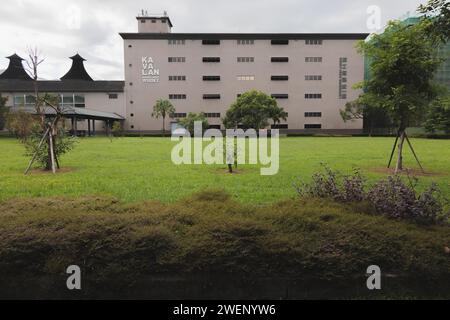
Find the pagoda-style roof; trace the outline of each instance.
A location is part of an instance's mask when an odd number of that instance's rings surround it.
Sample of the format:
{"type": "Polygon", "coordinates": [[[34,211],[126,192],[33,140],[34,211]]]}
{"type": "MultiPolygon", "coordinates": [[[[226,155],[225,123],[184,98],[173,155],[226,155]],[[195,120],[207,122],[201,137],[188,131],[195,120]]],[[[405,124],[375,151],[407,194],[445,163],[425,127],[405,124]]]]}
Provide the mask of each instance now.
{"type": "Polygon", "coordinates": [[[16,54],[14,54],[6,58],[10,60],[8,68],[0,75],[0,79],[7,79],[24,80],[28,81],[32,79],[25,70],[22,63],[23,59],[19,56],[16,54]]]}
{"type": "Polygon", "coordinates": [[[87,72],[84,66],[84,61],[87,61],[83,58],[77,53],[77,54],[69,58],[73,60],[71,69],[60,79],[63,80],[77,80],[94,81],[91,77],[87,72]]]}

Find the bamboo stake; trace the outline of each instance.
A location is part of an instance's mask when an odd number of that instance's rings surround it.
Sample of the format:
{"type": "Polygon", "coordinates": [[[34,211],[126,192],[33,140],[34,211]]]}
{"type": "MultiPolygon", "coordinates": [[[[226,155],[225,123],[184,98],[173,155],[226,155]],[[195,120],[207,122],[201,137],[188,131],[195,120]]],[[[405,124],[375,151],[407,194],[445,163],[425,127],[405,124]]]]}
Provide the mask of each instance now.
{"type": "Polygon", "coordinates": [[[411,143],[408,136],[407,135],[405,131],[405,136],[408,144],[418,164],[423,174],[424,172],[425,174],[425,172],[419,160],[411,143]]]}
{"type": "Polygon", "coordinates": [[[37,153],[39,149],[40,149],[48,134],[50,129],[48,128],[41,140],[37,148],[37,149],[29,163],[29,164],[26,170],[25,169],[24,175],[27,175],[31,167],[37,156],[37,153]]]}
{"type": "Polygon", "coordinates": [[[51,157],[51,161],[52,171],[54,175],[56,172],[55,163],[55,159],[53,145],[53,136],[52,131],[49,135],[50,153],[51,157]]]}
{"type": "Polygon", "coordinates": [[[400,131],[398,129],[394,145],[392,151],[388,165],[387,169],[388,168],[390,168],[392,161],[394,155],[398,140],[400,131]]]}

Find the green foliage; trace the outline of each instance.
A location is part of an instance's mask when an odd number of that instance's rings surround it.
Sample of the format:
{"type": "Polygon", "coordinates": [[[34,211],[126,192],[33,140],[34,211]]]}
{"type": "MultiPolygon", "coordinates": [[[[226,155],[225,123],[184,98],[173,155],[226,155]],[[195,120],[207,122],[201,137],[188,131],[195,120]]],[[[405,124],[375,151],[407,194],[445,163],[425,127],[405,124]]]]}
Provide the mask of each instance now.
{"type": "Polygon", "coordinates": [[[209,125],[208,121],[206,117],[205,113],[201,112],[199,113],[189,113],[186,118],[182,118],[179,122],[179,124],[187,130],[188,130],[193,137],[194,133],[194,128],[195,122],[201,122],[202,124],[202,130],[204,131],[208,129],[209,125]]]}
{"type": "Polygon", "coordinates": [[[426,120],[424,124],[426,131],[433,133],[441,130],[448,134],[450,133],[450,96],[442,97],[431,103],[426,116],[426,120]]]}
{"type": "Polygon", "coordinates": [[[379,105],[377,101],[372,101],[373,95],[361,95],[357,100],[346,103],[344,109],[341,109],[340,112],[342,118],[345,122],[360,119],[364,119],[364,129],[368,130],[368,133],[371,134],[374,128],[384,128],[391,127],[391,121],[387,111],[379,105]]]}
{"type": "Polygon", "coordinates": [[[2,97],[1,92],[0,95],[0,131],[4,129],[7,117],[8,110],[6,107],[7,97],[2,97]]]}
{"type": "Polygon", "coordinates": [[[429,0],[428,3],[419,7],[418,12],[423,13],[426,20],[426,30],[429,35],[432,36],[441,42],[445,43],[450,40],[450,2],[447,0],[429,0]]]}
{"type": "MultiPolygon", "coordinates": [[[[49,170],[49,162],[50,164],[49,158],[48,143],[43,143],[39,149],[38,147],[43,135],[42,130],[35,129],[26,140],[23,141],[26,149],[26,156],[32,158],[36,153],[36,163],[43,169],[49,170]]],[[[69,136],[66,135],[63,129],[59,129],[57,134],[53,137],[54,141],[54,153],[58,160],[60,160],[62,156],[70,151],[74,148],[75,138],[69,135],[69,136]]]]}
{"type": "Polygon", "coordinates": [[[241,95],[230,107],[223,122],[226,128],[236,128],[240,125],[246,129],[251,128],[257,130],[266,128],[269,124],[269,120],[272,120],[275,125],[282,120],[286,120],[287,114],[283,109],[278,106],[275,99],[260,91],[252,90],[241,95]]]}
{"type": "Polygon", "coordinates": [[[40,122],[38,117],[28,112],[21,110],[16,111],[7,113],[6,123],[6,127],[10,133],[22,141],[25,141],[32,135],[33,131],[39,130],[40,126],[40,122]]]}
{"type": "Polygon", "coordinates": [[[374,106],[386,109],[397,126],[404,130],[410,122],[421,118],[427,106],[436,96],[436,88],[432,82],[435,73],[441,61],[437,55],[437,50],[432,41],[426,32],[425,25],[421,23],[414,25],[405,26],[398,22],[390,22],[385,32],[379,35],[375,34],[369,41],[359,43],[359,49],[370,61],[370,79],[362,83],[362,88],[364,92],[362,96],[365,101],[370,101],[374,106]]]}
{"type": "MultiPolygon", "coordinates": [[[[364,209],[321,200],[287,200],[264,206],[239,204],[231,200],[229,196],[219,191],[210,190],[171,204],[148,201],[125,205],[113,198],[97,197],[17,199],[0,203],[0,297],[10,297],[15,293],[25,296],[42,298],[49,296],[55,298],[65,294],[73,296],[64,286],[67,276],[64,272],[68,265],[77,264],[83,269],[83,297],[95,297],[137,295],[148,296],[152,290],[161,296],[171,279],[195,278],[216,281],[228,276],[235,281],[225,283],[232,286],[240,280],[247,279],[250,283],[259,279],[294,279],[299,282],[308,281],[310,287],[324,287],[318,297],[343,298],[351,288],[361,288],[366,282],[365,272],[368,266],[375,263],[382,267],[383,273],[398,275],[383,284],[383,294],[389,295],[397,279],[404,279],[406,288],[410,287],[414,296],[426,295],[428,288],[433,288],[427,294],[437,298],[444,292],[448,294],[450,263],[445,247],[450,241],[449,227],[435,226],[426,228],[365,213],[364,209]],[[159,278],[157,287],[147,285],[146,280],[159,278]]],[[[249,293],[254,298],[263,293],[257,290],[249,293]]],[[[179,298],[175,292],[171,292],[171,298],[179,298]]],[[[364,290],[364,294],[370,295],[370,291],[364,290]]],[[[274,300],[280,296],[269,296],[274,300]]]]}
{"type": "Polygon", "coordinates": [[[169,100],[167,100],[159,99],[154,106],[153,109],[152,117],[157,118],[155,119],[162,118],[163,120],[163,131],[165,134],[165,120],[167,116],[170,116],[176,112],[175,108],[174,107],[169,100]]]}
{"type": "Polygon", "coordinates": [[[113,136],[118,137],[123,135],[123,129],[121,123],[119,121],[115,121],[112,126],[112,132],[113,136]]]}

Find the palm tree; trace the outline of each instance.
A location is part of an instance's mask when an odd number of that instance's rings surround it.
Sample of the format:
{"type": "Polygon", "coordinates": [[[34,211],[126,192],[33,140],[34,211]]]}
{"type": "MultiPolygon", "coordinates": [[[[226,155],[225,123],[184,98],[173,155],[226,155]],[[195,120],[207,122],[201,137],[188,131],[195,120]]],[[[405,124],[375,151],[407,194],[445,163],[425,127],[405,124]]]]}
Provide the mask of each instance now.
{"type": "Polygon", "coordinates": [[[288,113],[284,111],[284,109],[277,106],[272,108],[269,111],[270,118],[272,119],[274,125],[279,124],[281,121],[282,120],[286,121],[288,116],[288,113]]]}
{"type": "Polygon", "coordinates": [[[176,112],[175,108],[174,107],[171,103],[171,102],[167,100],[159,99],[154,106],[153,109],[152,117],[158,119],[161,117],[163,120],[163,134],[165,137],[165,120],[166,116],[170,116],[176,112]]]}

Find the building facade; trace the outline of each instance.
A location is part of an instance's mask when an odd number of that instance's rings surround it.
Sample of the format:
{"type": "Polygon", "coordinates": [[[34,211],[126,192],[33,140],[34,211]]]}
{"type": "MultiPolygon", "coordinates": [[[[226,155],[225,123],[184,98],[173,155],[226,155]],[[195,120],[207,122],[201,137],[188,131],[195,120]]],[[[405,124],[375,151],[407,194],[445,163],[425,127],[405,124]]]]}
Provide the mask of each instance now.
{"type": "MultiPolygon", "coordinates": [[[[67,119],[67,127],[77,131],[89,134],[98,131],[104,132],[109,130],[114,121],[124,121],[125,109],[124,81],[94,81],[85,70],[83,58],[78,54],[72,57],[72,68],[58,80],[40,80],[36,82],[40,94],[47,93],[58,96],[60,100],[59,104],[67,119]]],[[[22,58],[15,54],[9,57],[9,66],[0,76],[0,94],[8,99],[6,104],[12,111],[23,110],[31,113],[35,112],[35,89],[33,80],[24,69],[22,58]]],[[[53,111],[46,107],[46,112],[51,116],[53,111]]]]}
{"type": "Polygon", "coordinates": [[[177,110],[173,119],[167,119],[166,127],[177,128],[177,121],[191,112],[205,112],[211,127],[224,129],[221,121],[227,110],[240,94],[253,89],[260,90],[276,98],[278,103],[288,114],[288,119],[276,127],[291,132],[318,131],[349,132],[361,132],[362,121],[343,122],[339,110],[349,101],[356,99],[361,92],[352,89],[352,85],[364,79],[364,59],[355,48],[356,42],[366,38],[368,34],[274,34],[184,33],[171,33],[172,24],[169,16],[155,17],[137,17],[138,33],[120,33],[124,40],[126,120],[125,124],[127,131],[160,131],[162,126],[161,119],[151,118],[152,107],[158,99],[169,99],[177,110]]]}
{"type": "MultiPolygon", "coordinates": [[[[171,33],[172,23],[168,16],[137,16],[138,33],[121,33],[124,43],[124,66],[125,81],[94,81],[84,67],[84,59],[78,54],[72,57],[73,67],[57,81],[39,81],[39,91],[58,95],[62,106],[71,108],[70,118],[76,129],[89,130],[95,125],[98,131],[105,131],[112,124],[106,121],[121,120],[126,131],[144,133],[161,133],[163,120],[151,117],[153,107],[158,99],[169,99],[177,110],[173,117],[166,119],[166,128],[177,129],[179,120],[191,112],[205,112],[211,127],[224,129],[222,122],[227,110],[240,94],[253,89],[262,91],[275,98],[288,114],[287,120],[274,127],[290,132],[360,133],[363,127],[362,120],[343,122],[339,112],[347,102],[356,99],[360,93],[351,87],[364,79],[364,59],[355,48],[357,41],[365,39],[369,34],[329,33],[325,34],[283,33],[171,33]]],[[[34,105],[33,81],[24,70],[20,56],[12,55],[8,67],[0,76],[0,93],[8,98],[8,107],[32,110],[34,105]]]]}

